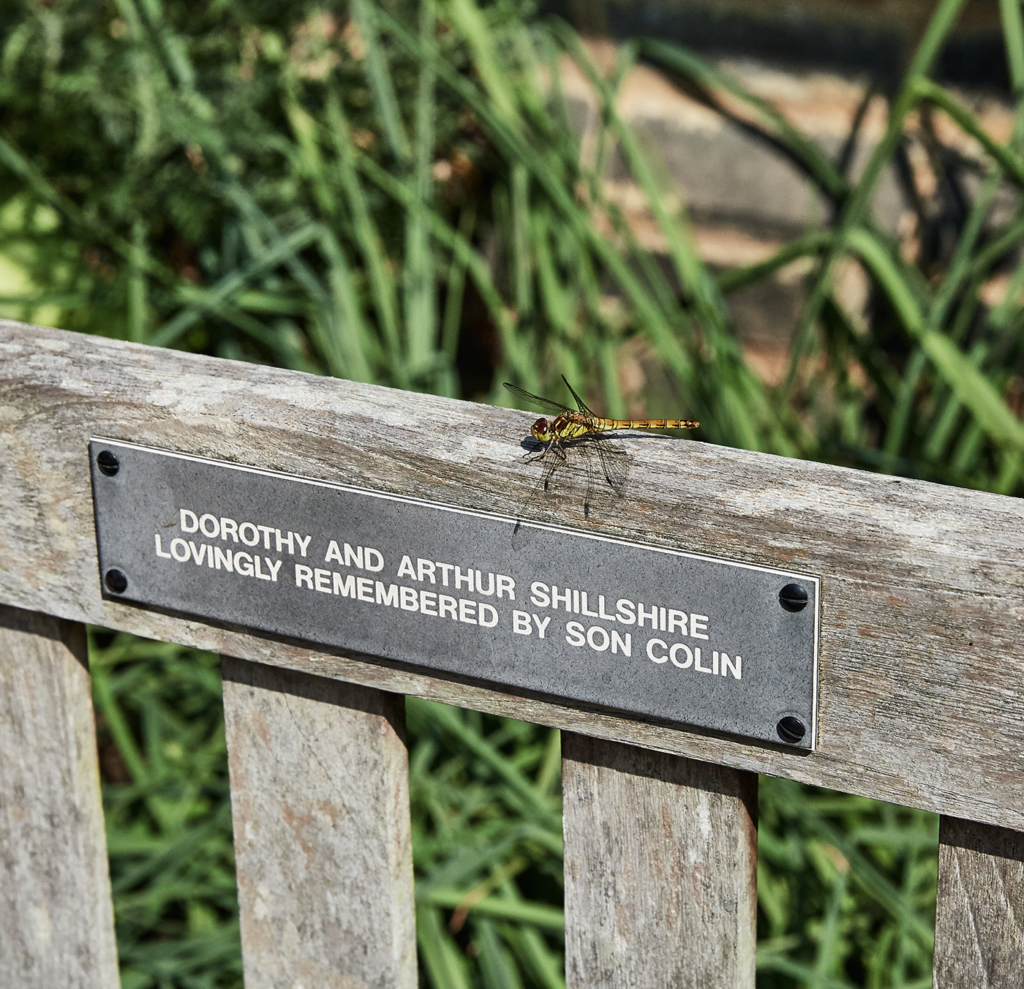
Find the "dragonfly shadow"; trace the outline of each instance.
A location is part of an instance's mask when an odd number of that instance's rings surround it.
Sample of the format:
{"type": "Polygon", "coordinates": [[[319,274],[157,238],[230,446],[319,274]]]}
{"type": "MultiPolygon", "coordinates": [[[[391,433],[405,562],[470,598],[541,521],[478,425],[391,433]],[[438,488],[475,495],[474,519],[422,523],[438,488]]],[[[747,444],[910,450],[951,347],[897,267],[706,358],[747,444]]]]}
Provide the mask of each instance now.
{"type": "Polygon", "coordinates": [[[527,524],[532,519],[547,519],[556,524],[569,525],[584,523],[600,515],[620,501],[625,494],[631,463],[630,455],[609,437],[588,435],[552,446],[529,437],[519,444],[524,451],[523,461],[527,469],[537,471],[536,481],[530,492],[514,513],[517,519],[512,538],[514,550],[519,551],[528,545],[538,530],[527,524]]]}

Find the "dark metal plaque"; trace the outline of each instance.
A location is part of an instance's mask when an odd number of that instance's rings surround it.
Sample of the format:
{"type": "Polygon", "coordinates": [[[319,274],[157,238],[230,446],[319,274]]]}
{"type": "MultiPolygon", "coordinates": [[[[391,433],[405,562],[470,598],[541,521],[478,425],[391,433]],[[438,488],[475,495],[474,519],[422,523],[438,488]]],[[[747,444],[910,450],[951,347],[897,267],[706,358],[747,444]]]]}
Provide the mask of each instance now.
{"type": "Polygon", "coordinates": [[[474,680],[654,719],[810,750],[815,746],[819,584],[818,577],[620,541],[578,531],[528,523],[455,507],[108,440],[92,440],[90,448],[101,579],[106,596],[398,661],[474,680]]]}

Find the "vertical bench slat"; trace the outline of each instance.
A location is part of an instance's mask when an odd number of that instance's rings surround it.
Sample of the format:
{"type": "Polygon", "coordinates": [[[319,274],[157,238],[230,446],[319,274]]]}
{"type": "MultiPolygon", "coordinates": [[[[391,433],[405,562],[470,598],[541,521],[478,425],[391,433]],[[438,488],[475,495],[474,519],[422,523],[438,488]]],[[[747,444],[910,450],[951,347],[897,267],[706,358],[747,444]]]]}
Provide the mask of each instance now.
{"type": "Polygon", "coordinates": [[[0,605],[0,985],[28,989],[114,989],[119,980],[94,721],[84,625],[0,605]]]}
{"type": "Polygon", "coordinates": [[[949,989],[1024,986],[1024,833],[943,815],[940,822],[934,982],[935,989],[949,989]]]}
{"type": "Polygon", "coordinates": [[[393,694],[223,656],[224,698],[246,989],[292,989],[296,986],[415,988],[417,979],[407,756],[404,740],[404,698],[393,694]]]}
{"type": "Polygon", "coordinates": [[[756,929],[757,776],[680,757],[562,732],[565,857],[566,968],[568,989],[620,989],[624,986],[728,986],[732,989],[753,989],[755,981],[756,929]]]}

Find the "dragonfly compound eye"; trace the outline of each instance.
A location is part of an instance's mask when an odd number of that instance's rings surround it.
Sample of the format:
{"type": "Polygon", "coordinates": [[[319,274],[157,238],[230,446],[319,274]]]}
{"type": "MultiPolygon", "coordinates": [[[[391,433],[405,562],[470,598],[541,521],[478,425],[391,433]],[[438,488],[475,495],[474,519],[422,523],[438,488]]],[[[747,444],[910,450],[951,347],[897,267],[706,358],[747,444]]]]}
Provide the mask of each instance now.
{"type": "Polygon", "coordinates": [[[531,428],[531,434],[536,441],[543,442],[547,442],[551,437],[551,427],[548,420],[542,417],[535,421],[531,428]]]}

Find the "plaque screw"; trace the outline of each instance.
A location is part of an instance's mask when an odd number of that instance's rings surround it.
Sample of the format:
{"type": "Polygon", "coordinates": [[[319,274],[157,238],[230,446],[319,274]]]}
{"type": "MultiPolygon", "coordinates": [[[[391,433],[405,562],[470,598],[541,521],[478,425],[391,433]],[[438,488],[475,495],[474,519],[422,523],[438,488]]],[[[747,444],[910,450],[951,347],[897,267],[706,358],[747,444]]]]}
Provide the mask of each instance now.
{"type": "Polygon", "coordinates": [[[793,744],[801,741],[806,732],[805,726],[799,718],[792,716],[786,716],[779,721],[777,725],[777,732],[780,738],[785,742],[793,744]]]}
{"type": "Polygon", "coordinates": [[[106,572],[104,580],[106,586],[112,593],[121,594],[127,589],[128,583],[126,575],[121,571],[117,569],[111,569],[106,572]]]}
{"type": "Polygon", "coordinates": [[[809,599],[808,594],[805,588],[799,584],[791,583],[784,586],[779,594],[779,601],[784,610],[793,613],[801,611],[807,606],[809,599]]]}
{"type": "Polygon", "coordinates": [[[120,464],[118,459],[110,450],[102,450],[97,457],[97,463],[102,473],[108,476],[113,476],[118,473],[120,464]]]}

